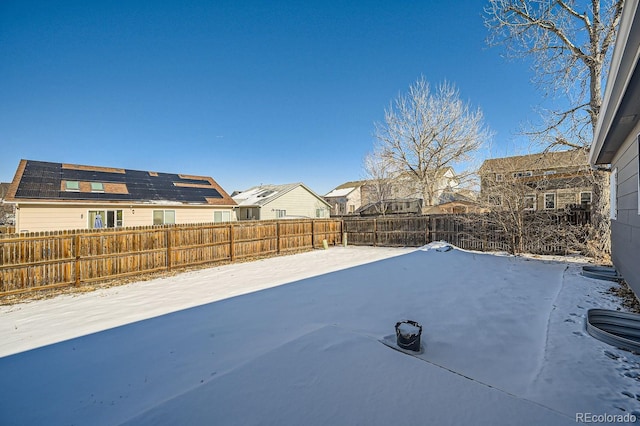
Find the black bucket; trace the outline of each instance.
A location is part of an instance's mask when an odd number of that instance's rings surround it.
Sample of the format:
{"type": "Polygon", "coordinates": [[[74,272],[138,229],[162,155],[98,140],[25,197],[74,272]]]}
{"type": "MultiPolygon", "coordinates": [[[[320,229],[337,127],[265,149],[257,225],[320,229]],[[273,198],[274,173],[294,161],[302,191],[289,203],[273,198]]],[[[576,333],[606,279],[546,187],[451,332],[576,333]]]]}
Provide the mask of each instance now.
{"type": "Polygon", "coordinates": [[[400,348],[417,352],[421,351],[421,340],[422,326],[417,322],[409,320],[397,322],[395,326],[397,340],[397,344],[400,348]]]}

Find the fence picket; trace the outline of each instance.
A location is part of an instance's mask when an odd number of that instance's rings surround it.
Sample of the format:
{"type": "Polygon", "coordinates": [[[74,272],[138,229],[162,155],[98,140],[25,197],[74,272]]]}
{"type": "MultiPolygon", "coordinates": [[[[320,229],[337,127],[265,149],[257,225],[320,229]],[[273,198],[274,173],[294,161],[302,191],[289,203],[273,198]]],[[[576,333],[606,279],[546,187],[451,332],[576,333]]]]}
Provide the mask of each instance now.
{"type": "Polygon", "coordinates": [[[341,240],[342,221],[338,219],[319,220],[269,221],[235,222],[231,224],[199,224],[110,229],[0,235],[0,296],[23,293],[49,288],[58,288],[75,286],[117,278],[208,264],[275,255],[280,252],[289,252],[311,249],[324,239],[333,244],[339,244],[341,240]]]}

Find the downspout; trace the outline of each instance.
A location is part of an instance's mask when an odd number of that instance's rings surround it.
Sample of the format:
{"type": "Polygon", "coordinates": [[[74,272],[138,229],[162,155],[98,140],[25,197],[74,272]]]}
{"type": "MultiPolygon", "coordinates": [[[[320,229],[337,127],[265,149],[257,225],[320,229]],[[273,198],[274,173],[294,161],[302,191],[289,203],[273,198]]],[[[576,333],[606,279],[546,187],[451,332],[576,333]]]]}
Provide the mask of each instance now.
{"type": "Polygon", "coordinates": [[[15,233],[20,233],[21,231],[19,227],[20,219],[20,210],[19,203],[15,203],[14,206],[14,229],[15,233]]]}

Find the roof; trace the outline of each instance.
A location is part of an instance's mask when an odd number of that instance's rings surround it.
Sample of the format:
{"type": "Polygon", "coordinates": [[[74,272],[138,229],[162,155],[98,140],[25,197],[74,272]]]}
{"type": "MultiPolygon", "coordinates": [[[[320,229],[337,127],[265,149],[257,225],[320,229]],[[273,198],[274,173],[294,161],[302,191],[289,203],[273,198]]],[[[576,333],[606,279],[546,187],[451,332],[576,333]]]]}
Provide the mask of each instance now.
{"type": "Polygon", "coordinates": [[[333,190],[324,196],[327,198],[330,197],[344,197],[351,193],[352,192],[358,188],[356,187],[346,187],[348,188],[336,189],[333,190]]]}
{"type": "Polygon", "coordinates": [[[256,186],[244,191],[242,191],[233,196],[233,200],[241,207],[258,206],[262,206],[271,202],[298,187],[302,187],[323,203],[328,205],[325,200],[302,183],[292,183],[290,184],[283,184],[279,185],[269,184],[256,186]]]}
{"type": "Polygon", "coordinates": [[[22,159],[5,200],[13,202],[67,202],[94,203],[109,202],[132,203],[157,203],[213,205],[235,205],[233,199],[210,177],[113,168],[26,160],[22,159]]]}
{"type": "Polygon", "coordinates": [[[638,0],[626,0],[624,6],[610,67],[608,79],[590,153],[589,161],[593,164],[610,164],[618,150],[638,123],[640,119],[640,75],[637,71],[637,65],[640,54],[640,16],[636,13],[638,6],[638,0]]]}
{"type": "Polygon", "coordinates": [[[438,205],[443,204],[456,202],[467,203],[475,203],[475,198],[478,196],[473,191],[469,190],[444,190],[438,198],[438,205]]]}
{"type": "MultiPolygon", "coordinates": [[[[347,182],[338,186],[332,191],[325,195],[325,197],[340,197],[345,196],[354,190],[360,187],[368,185],[378,180],[372,179],[368,180],[353,181],[347,182]]],[[[444,177],[449,171],[452,176],[455,176],[455,172],[453,168],[448,166],[437,171],[438,177],[444,177]]],[[[395,178],[389,178],[381,179],[378,181],[388,181],[392,182],[398,178],[402,179],[411,178],[409,172],[403,172],[395,178]]]]}
{"type": "Polygon", "coordinates": [[[588,163],[587,157],[585,151],[580,149],[575,150],[559,151],[551,151],[543,153],[489,159],[485,160],[480,168],[480,173],[502,172],[551,169],[556,168],[579,167],[583,166],[587,169],[588,163]]]}
{"type": "Polygon", "coordinates": [[[0,183],[0,200],[3,200],[8,192],[10,185],[10,183],[0,183]]]}
{"type": "Polygon", "coordinates": [[[325,195],[325,197],[343,197],[364,185],[365,185],[370,181],[364,180],[358,181],[351,181],[341,184],[325,195]]]}
{"type": "Polygon", "coordinates": [[[364,185],[368,183],[370,181],[366,180],[361,180],[357,181],[350,181],[342,184],[335,188],[336,189],[356,188],[364,185]]]}

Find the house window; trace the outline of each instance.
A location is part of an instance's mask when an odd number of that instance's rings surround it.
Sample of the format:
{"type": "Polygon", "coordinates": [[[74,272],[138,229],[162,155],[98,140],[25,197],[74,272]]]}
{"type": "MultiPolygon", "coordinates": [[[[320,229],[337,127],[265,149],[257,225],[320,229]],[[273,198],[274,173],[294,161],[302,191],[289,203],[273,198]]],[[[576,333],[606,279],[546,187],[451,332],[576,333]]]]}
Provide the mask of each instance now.
{"type": "Polygon", "coordinates": [[[488,198],[488,200],[489,204],[498,206],[502,204],[502,200],[500,195],[490,195],[488,198]]]}
{"type": "Polygon", "coordinates": [[[231,220],[231,216],[229,211],[215,211],[214,214],[214,223],[223,223],[230,222],[231,220]]]}
{"type": "Polygon", "coordinates": [[[524,198],[524,210],[531,211],[537,210],[536,209],[536,196],[534,195],[525,195],[524,198]]]}
{"type": "Polygon", "coordinates": [[[496,182],[502,182],[504,179],[504,177],[502,173],[496,173],[495,178],[496,182]]]}
{"type": "Polygon", "coordinates": [[[277,218],[281,218],[286,216],[286,210],[275,209],[276,217],[277,218]]]}
{"type": "Polygon", "coordinates": [[[349,214],[353,214],[355,211],[355,205],[351,204],[350,206],[349,204],[349,214]]]}
{"type": "Polygon", "coordinates": [[[544,171],[544,175],[552,175],[558,173],[554,170],[547,170],[549,171],[544,171]]]}
{"type": "Polygon", "coordinates": [[[581,192],[580,195],[580,204],[583,206],[588,206],[591,204],[592,200],[592,192],[581,192]]]}
{"type": "Polygon", "coordinates": [[[533,175],[532,171],[522,171],[520,172],[515,172],[513,175],[514,178],[530,177],[533,175]]]}
{"type": "Polygon", "coordinates": [[[316,218],[321,218],[325,217],[324,212],[326,211],[323,209],[316,209],[316,218]]]}
{"type": "Polygon", "coordinates": [[[104,187],[103,183],[99,182],[91,182],[90,184],[91,188],[91,192],[95,192],[102,193],[104,192],[104,187]]]}
{"type": "Polygon", "coordinates": [[[88,229],[110,228],[123,227],[123,210],[94,210],[88,212],[88,229]]]}
{"type": "Polygon", "coordinates": [[[75,192],[79,192],[80,188],[79,187],[79,182],[77,181],[66,181],[65,184],[65,189],[66,191],[75,192]]]}
{"type": "Polygon", "coordinates": [[[548,210],[555,209],[556,207],[556,194],[554,193],[548,193],[544,194],[544,208],[548,210]]]}
{"type": "Polygon", "coordinates": [[[175,210],[153,210],[153,225],[175,224],[175,210]]]}
{"type": "Polygon", "coordinates": [[[617,219],[617,167],[611,172],[610,181],[610,217],[613,221],[617,219]]]}

